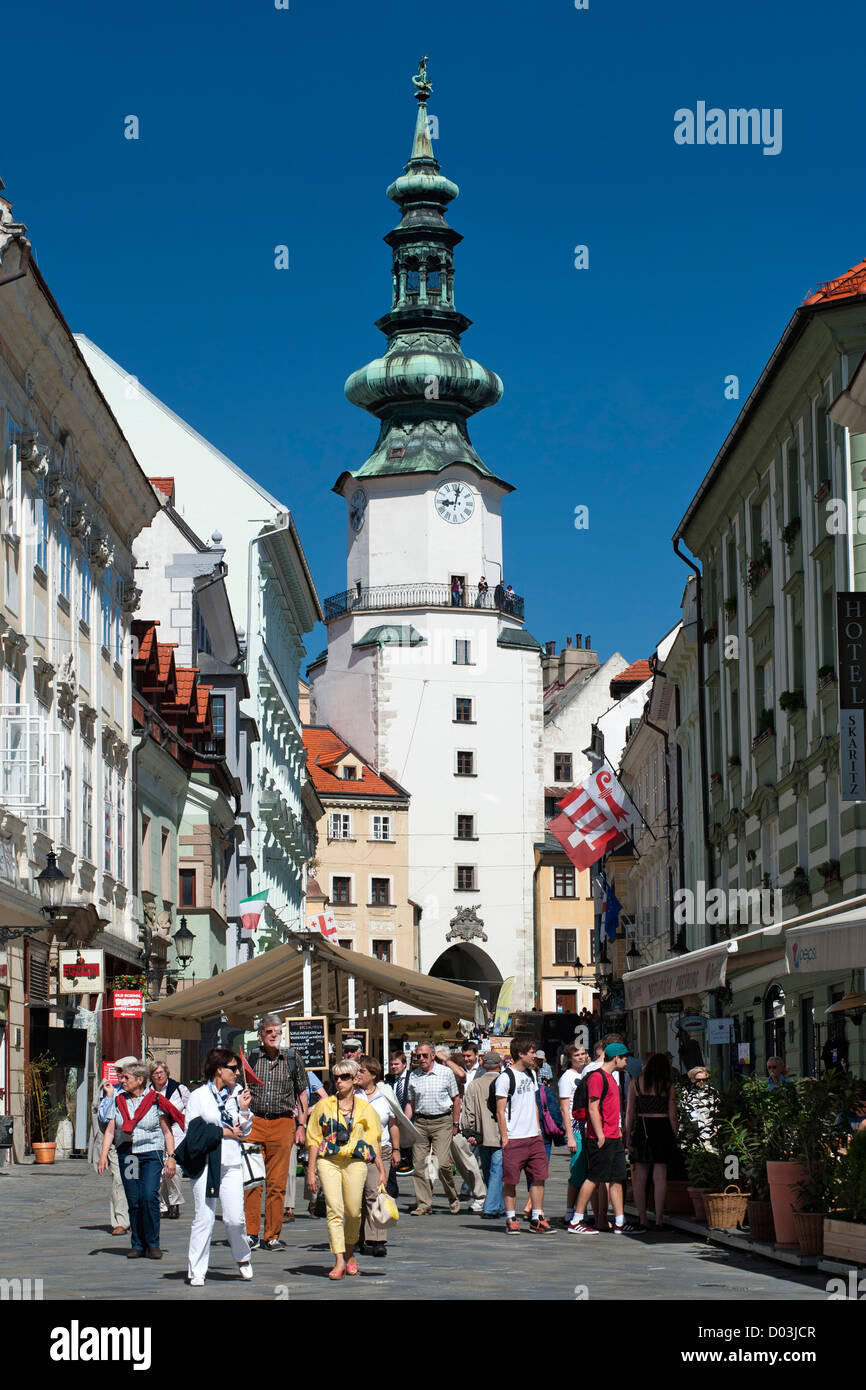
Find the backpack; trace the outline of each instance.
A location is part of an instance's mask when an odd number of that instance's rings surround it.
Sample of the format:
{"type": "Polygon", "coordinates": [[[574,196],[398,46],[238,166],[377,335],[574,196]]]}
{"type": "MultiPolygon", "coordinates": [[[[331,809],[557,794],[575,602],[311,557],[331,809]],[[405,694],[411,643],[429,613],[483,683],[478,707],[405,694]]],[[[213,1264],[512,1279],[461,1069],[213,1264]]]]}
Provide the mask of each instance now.
{"type": "MultiPolygon", "coordinates": [[[[578,1081],[573,1094],[572,1107],[572,1115],[574,1120],[577,1116],[577,1112],[584,1111],[588,1115],[589,1104],[588,1085],[589,1077],[595,1073],[591,1072],[578,1081]]],[[[601,1071],[603,1084],[602,1085],[601,1104],[603,1104],[609,1090],[609,1083],[607,1075],[602,1069],[596,1067],[595,1071],[601,1071]]]]}
{"type": "Polygon", "coordinates": [[[561,1109],[559,1102],[552,1088],[545,1082],[540,1082],[536,1095],[540,1118],[542,1137],[558,1147],[565,1143],[561,1109]]]}
{"type": "MultiPolygon", "coordinates": [[[[290,1047],[280,1050],[284,1053],[289,1064],[290,1072],[294,1089],[296,1104],[299,1100],[303,1089],[300,1085],[296,1048],[290,1047]]],[[[262,1048],[256,1048],[249,1055],[247,1059],[250,1066],[254,1071],[262,1054],[262,1048]]]]}
{"type": "MultiPolygon", "coordinates": [[[[492,1082],[487,1094],[487,1107],[494,1120],[498,1119],[496,1087],[498,1076],[492,1082]]],[[[515,1091],[516,1083],[515,1073],[511,1067],[505,1066],[505,1072],[509,1078],[509,1089],[506,1101],[506,1112],[509,1120],[511,1115],[511,1102],[515,1091]]]]}

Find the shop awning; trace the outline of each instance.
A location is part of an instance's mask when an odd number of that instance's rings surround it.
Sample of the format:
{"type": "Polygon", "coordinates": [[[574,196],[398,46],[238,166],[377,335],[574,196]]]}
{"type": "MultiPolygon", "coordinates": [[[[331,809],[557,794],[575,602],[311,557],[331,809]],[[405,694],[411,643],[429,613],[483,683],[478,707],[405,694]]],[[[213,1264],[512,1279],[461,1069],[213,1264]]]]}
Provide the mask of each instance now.
{"type": "Polygon", "coordinates": [[[786,931],[786,955],[788,972],[793,975],[809,972],[848,970],[866,967],[866,906],[856,909],[786,931]]]}
{"type": "Polygon", "coordinates": [[[717,988],[725,983],[728,956],[738,950],[736,938],[690,952],[686,955],[629,972],[624,979],[626,1009],[631,1010],[650,1006],[661,1000],[697,993],[717,988]]]}
{"type": "Polygon", "coordinates": [[[304,949],[309,948],[312,956],[313,994],[317,1012],[341,1012],[323,1007],[325,999],[333,1000],[335,983],[338,997],[350,977],[371,986],[378,994],[431,1013],[471,1019],[482,1025],[486,1020],[486,1011],[480,996],[472,989],[335,946],[322,937],[294,934],[290,943],[268,951],[226,971],[149,1005],[145,1014],[147,1033],[161,1037],[200,1038],[202,1021],[223,1014],[230,1026],[248,1030],[259,1013],[296,1006],[291,1012],[301,1013],[298,1001],[303,992],[304,949]]]}

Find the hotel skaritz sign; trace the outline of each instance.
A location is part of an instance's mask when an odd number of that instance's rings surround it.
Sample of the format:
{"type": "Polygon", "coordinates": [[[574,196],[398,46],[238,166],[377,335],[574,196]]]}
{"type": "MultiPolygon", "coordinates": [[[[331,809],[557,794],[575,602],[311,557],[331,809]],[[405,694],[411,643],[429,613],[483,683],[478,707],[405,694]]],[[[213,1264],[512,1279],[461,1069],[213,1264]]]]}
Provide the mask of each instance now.
{"type": "Polygon", "coordinates": [[[58,961],[59,989],[61,994],[100,994],[104,992],[104,950],[59,950],[58,961]]]}
{"type": "Polygon", "coordinates": [[[866,742],[863,737],[866,720],[866,593],[838,593],[837,598],[837,623],[841,797],[844,802],[866,801],[866,742]]]}

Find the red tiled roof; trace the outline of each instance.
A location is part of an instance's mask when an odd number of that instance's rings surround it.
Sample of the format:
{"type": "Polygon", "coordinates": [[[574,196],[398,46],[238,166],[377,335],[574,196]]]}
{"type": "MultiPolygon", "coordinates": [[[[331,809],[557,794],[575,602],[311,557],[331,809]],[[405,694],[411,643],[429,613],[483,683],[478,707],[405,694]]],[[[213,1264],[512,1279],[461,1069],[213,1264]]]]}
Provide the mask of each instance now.
{"type": "Polygon", "coordinates": [[[158,661],[158,678],[162,683],[168,680],[173,659],[173,652],[178,644],[174,643],[157,643],[158,661]]]}
{"type": "Polygon", "coordinates": [[[349,746],[331,729],[305,726],[302,732],[307,753],[307,766],[316,791],[320,793],[330,793],[386,796],[390,798],[401,795],[400,791],[387,780],[380,776],[351,750],[349,746]],[[338,777],[329,769],[347,753],[352,754],[360,765],[361,775],[354,782],[338,777]]]}
{"type": "Polygon", "coordinates": [[[866,258],[839,277],[821,284],[817,291],[809,294],[803,301],[804,307],[820,303],[854,297],[866,292],[866,258]]]}
{"type": "Polygon", "coordinates": [[[623,671],[612,678],[611,685],[617,685],[627,683],[640,684],[652,677],[652,670],[648,660],[639,660],[632,663],[623,671]]]}
{"type": "Polygon", "coordinates": [[[205,725],[208,720],[210,695],[213,687],[208,685],[197,685],[195,692],[197,703],[197,722],[201,725],[205,725]]]}
{"type": "Polygon", "coordinates": [[[173,505],[175,498],[175,481],[173,477],[151,477],[149,480],[154,488],[164,495],[173,505]]]}
{"type": "Polygon", "coordinates": [[[197,668],[188,668],[176,667],[176,680],[177,692],[175,704],[182,706],[188,706],[192,695],[198,673],[197,668]]]}

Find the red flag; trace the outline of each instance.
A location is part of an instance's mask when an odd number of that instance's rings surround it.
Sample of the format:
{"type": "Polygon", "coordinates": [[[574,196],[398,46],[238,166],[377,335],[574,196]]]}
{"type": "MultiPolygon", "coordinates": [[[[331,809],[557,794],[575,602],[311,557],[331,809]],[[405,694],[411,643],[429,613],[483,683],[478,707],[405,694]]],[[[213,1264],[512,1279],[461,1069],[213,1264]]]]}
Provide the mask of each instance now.
{"type": "Polygon", "coordinates": [[[244,1070],[245,1079],[257,1085],[262,1085],[264,1084],[252,1069],[247,1060],[242,1048],[238,1049],[244,1070]]]}
{"type": "Polygon", "coordinates": [[[627,804],[627,794],[612,773],[602,770],[594,774],[572,792],[568,793],[558,805],[561,814],[548,823],[548,828],[560,843],[567,856],[578,869],[585,869],[602,857],[607,847],[617,839],[634,818],[633,813],[627,804]]]}

